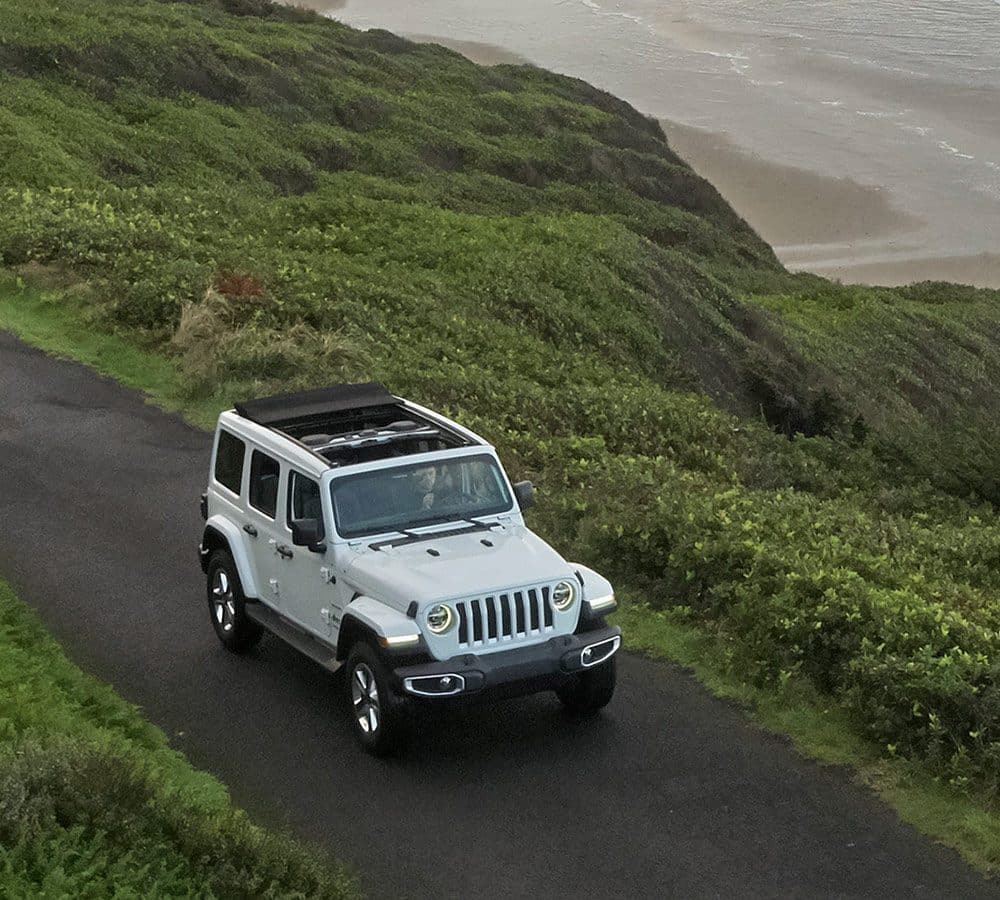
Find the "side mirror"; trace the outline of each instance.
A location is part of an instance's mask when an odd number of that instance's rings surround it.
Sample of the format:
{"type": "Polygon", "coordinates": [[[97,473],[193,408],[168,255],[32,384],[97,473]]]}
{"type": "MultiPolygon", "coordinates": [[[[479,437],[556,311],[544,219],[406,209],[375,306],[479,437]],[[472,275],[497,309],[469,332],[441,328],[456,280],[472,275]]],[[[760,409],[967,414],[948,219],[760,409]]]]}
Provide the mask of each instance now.
{"type": "Polygon", "coordinates": [[[535,502],[534,489],[532,482],[528,481],[522,481],[513,485],[515,497],[521,510],[525,510],[533,506],[535,502]]]}
{"type": "Polygon", "coordinates": [[[318,519],[303,519],[291,522],[292,541],[293,545],[307,547],[311,552],[320,553],[325,552],[327,546],[321,542],[320,523],[318,519]]]}

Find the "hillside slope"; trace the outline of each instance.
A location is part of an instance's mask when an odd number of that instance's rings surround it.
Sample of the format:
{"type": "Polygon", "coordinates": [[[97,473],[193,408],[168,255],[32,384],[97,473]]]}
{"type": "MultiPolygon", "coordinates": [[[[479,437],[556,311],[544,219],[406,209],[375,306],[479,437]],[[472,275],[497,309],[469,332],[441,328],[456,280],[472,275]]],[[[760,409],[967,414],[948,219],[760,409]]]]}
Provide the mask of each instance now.
{"type": "Polygon", "coordinates": [[[765,243],[669,147],[658,125],[616,99],[578,81],[527,67],[481,68],[442,48],[413,44],[384,32],[360,33],[314,15],[258,1],[11,0],[0,12],[0,262],[23,275],[66,285],[65,297],[97,328],[116,330],[181,362],[193,397],[216,391],[226,396],[347,379],[378,377],[396,391],[448,410],[495,439],[517,473],[535,478],[546,495],[534,522],[548,537],[641,590],[655,607],[680,607],[726,641],[733,670],[762,682],[804,677],[848,709],[859,730],[894,753],[922,758],[951,780],[995,795],[1000,774],[1000,533],[990,501],[996,500],[998,387],[990,376],[1000,351],[999,294],[934,284],[903,290],[848,288],[784,272],[765,243]]]}

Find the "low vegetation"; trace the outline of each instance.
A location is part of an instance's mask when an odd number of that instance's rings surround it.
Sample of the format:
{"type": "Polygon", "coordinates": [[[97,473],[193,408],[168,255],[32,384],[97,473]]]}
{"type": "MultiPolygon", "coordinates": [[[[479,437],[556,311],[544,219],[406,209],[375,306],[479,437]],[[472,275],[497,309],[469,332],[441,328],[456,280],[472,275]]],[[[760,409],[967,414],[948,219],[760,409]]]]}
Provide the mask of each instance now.
{"type": "Polygon", "coordinates": [[[655,611],[663,608],[709,635],[733,675],[761,687],[806,682],[885,756],[917,760],[945,783],[993,803],[1000,797],[1000,533],[997,516],[1000,294],[937,283],[898,290],[851,288],[783,271],[771,251],[668,146],[658,125],[624,103],[581,82],[528,67],[481,68],[440,47],[417,45],[382,31],[361,33],[302,11],[255,1],[10,0],[0,11],[0,262],[27,280],[49,279],[73,313],[181,366],[188,403],[349,379],[378,378],[398,392],[439,407],[495,439],[517,475],[534,478],[544,495],[533,523],[556,544],[605,569],[655,611]]]}
{"type": "Polygon", "coordinates": [[[232,805],[224,787],[208,775],[193,770],[180,754],[170,749],[164,735],[110,689],[76,669],[6,584],[0,582],[0,848],[0,894],[6,898],[49,897],[100,898],[108,897],[355,898],[355,883],[343,870],[289,838],[258,827],[232,805]]]}

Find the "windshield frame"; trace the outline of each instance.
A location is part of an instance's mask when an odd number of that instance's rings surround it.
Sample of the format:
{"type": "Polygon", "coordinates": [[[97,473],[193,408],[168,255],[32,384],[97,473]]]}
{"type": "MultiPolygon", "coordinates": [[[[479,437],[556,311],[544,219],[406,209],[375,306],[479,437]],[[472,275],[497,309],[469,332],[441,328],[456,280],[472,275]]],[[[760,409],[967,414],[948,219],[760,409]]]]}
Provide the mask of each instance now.
{"type": "Polygon", "coordinates": [[[331,472],[331,477],[324,479],[325,502],[329,503],[330,516],[334,534],[341,540],[349,543],[367,541],[387,535],[405,534],[405,530],[429,528],[454,529],[458,527],[466,527],[477,520],[489,519],[498,516],[508,516],[519,512],[512,484],[494,449],[487,446],[479,446],[420,454],[414,454],[401,459],[381,460],[360,467],[331,472]],[[379,526],[377,530],[343,531],[337,513],[333,492],[339,483],[370,476],[375,472],[385,470],[410,469],[476,459],[495,465],[500,474],[500,483],[508,502],[503,508],[492,508],[482,511],[457,512],[442,518],[434,517],[434,521],[399,522],[397,527],[379,526]]]}

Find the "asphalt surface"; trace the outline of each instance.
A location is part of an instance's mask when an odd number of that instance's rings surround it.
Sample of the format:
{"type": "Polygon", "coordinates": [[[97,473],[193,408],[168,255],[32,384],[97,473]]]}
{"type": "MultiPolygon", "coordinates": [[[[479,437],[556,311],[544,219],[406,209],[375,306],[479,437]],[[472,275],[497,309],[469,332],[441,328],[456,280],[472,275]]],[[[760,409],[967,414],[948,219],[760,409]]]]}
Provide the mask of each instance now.
{"type": "Polygon", "coordinates": [[[424,722],[405,759],[378,762],[357,750],[346,724],[334,677],[269,636],[251,656],[235,657],[219,647],[210,626],[196,551],[201,525],[196,503],[208,470],[209,436],[144,403],[140,395],[73,363],[51,359],[0,331],[0,571],[40,614],[77,664],[112,684],[168,733],[174,746],[229,785],[236,800],[266,823],[286,827],[356,865],[370,896],[400,898],[819,897],[1000,897],[998,885],[986,882],[951,852],[921,837],[841,770],[804,761],[781,738],[763,733],[677,668],[624,655],[617,697],[600,720],[580,724],[563,715],[555,697],[545,695],[424,722]]]}

